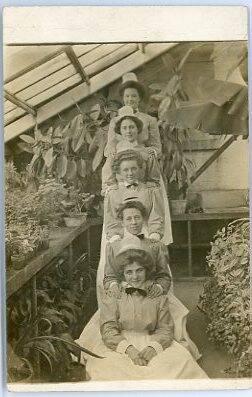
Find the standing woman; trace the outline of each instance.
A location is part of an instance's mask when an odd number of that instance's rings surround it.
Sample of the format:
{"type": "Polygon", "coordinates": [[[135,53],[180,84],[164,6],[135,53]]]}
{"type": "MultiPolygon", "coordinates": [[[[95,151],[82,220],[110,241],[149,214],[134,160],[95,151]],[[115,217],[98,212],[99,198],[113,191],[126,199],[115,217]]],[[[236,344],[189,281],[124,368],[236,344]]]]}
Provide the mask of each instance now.
{"type": "MultiPolygon", "coordinates": [[[[136,74],[132,73],[127,73],[122,76],[122,83],[119,88],[119,91],[122,97],[125,106],[131,106],[135,115],[142,121],[143,127],[141,132],[138,137],[138,142],[146,147],[149,153],[155,155],[158,160],[161,155],[162,149],[157,121],[155,118],[145,113],[139,111],[140,102],[146,97],[146,91],[143,85],[138,80],[136,74]]],[[[172,234],[170,212],[166,189],[161,174],[160,183],[160,187],[162,192],[164,203],[164,219],[165,231],[162,242],[167,245],[173,243],[172,234]]],[[[115,117],[111,120],[109,128],[107,144],[104,151],[104,155],[107,157],[112,156],[116,153],[116,146],[121,137],[116,132],[116,125],[119,117],[115,117]]]]}
{"type": "MultiPolygon", "coordinates": [[[[122,78],[122,83],[119,89],[120,94],[122,97],[124,105],[132,107],[134,114],[142,121],[143,125],[142,131],[139,137],[139,142],[146,146],[151,154],[154,152],[159,159],[162,150],[159,131],[157,121],[155,118],[145,113],[139,111],[139,105],[142,100],[146,97],[146,92],[144,86],[137,80],[137,76],[133,73],[126,73],[122,78]]],[[[115,127],[117,119],[117,117],[112,119],[109,127],[107,144],[104,151],[104,154],[107,158],[109,154],[113,154],[118,137],[115,131],[115,127]]]]}

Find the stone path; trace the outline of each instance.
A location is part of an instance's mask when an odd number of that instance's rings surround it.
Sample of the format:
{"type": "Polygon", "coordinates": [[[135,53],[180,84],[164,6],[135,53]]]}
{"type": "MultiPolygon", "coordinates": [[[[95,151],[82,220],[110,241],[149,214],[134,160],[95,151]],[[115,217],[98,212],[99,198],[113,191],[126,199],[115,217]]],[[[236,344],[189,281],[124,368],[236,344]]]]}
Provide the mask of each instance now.
{"type": "Polygon", "coordinates": [[[210,378],[227,378],[232,377],[225,372],[226,368],[230,367],[232,360],[230,356],[222,349],[209,340],[206,333],[207,320],[204,314],[197,308],[198,298],[203,289],[203,281],[196,281],[176,281],[174,287],[175,294],[185,305],[190,311],[188,316],[187,327],[190,336],[197,346],[203,357],[199,361],[200,366],[203,368],[210,378]]]}

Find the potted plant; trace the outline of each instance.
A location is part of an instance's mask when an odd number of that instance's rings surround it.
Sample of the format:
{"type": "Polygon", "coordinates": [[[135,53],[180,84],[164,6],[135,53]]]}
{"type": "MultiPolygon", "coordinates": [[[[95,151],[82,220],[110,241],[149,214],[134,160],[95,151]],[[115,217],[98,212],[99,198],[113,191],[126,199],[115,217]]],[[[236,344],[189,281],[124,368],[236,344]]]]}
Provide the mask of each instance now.
{"type": "Polygon", "coordinates": [[[85,212],[86,204],[92,200],[94,196],[89,193],[82,193],[78,190],[72,186],[68,188],[68,195],[66,199],[61,202],[65,216],[64,219],[66,226],[71,227],[80,226],[86,221],[87,217],[87,213],[85,212]]]}

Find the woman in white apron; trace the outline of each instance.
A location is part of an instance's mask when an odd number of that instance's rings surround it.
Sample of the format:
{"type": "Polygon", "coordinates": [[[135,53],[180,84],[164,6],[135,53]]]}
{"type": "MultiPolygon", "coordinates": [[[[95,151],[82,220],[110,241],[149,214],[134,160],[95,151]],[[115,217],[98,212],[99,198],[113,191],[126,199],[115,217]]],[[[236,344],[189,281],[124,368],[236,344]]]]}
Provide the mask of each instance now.
{"type": "Polygon", "coordinates": [[[117,276],[122,292],[119,298],[109,297],[106,293],[102,297],[100,307],[100,328],[102,339],[94,350],[97,354],[102,355],[105,359],[87,358],[87,370],[92,380],[101,381],[122,380],[179,379],[207,379],[208,377],[185,348],[174,340],[174,326],[169,307],[169,299],[166,295],[150,298],[147,293],[149,286],[153,281],[151,278],[153,274],[154,264],[151,253],[145,250],[136,236],[131,236],[124,239],[121,249],[116,257],[117,267],[117,276]]]}

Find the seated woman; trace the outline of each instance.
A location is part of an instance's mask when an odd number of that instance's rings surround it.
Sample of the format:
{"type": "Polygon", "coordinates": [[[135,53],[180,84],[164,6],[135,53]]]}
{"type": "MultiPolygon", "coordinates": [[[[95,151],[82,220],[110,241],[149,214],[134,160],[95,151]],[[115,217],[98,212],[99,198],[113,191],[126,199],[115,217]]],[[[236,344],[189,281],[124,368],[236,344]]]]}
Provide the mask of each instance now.
{"type": "Polygon", "coordinates": [[[112,168],[113,159],[116,153],[127,150],[133,150],[139,152],[144,160],[142,170],[141,180],[146,181],[154,181],[159,185],[161,176],[158,164],[155,155],[155,150],[146,147],[138,140],[143,128],[143,123],[140,118],[134,115],[132,107],[128,106],[124,106],[119,110],[119,114],[115,122],[114,128],[119,140],[114,145],[114,151],[112,155],[112,148],[110,154],[105,163],[102,170],[102,191],[105,193],[109,186],[116,184],[120,179],[120,175],[114,175],[112,168]]]}
{"type": "Polygon", "coordinates": [[[87,360],[87,370],[93,380],[107,380],[176,379],[204,379],[208,378],[204,371],[200,368],[189,352],[182,346],[174,340],[173,322],[169,310],[169,304],[167,296],[162,295],[155,298],[150,298],[147,293],[148,288],[153,282],[153,275],[154,263],[151,254],[143,249],[137,237],[132,236],[124,241],[124,245],[117,255],[117,276],[123,291],[120,298],[111,297],[104,295],[100,307],[100,330],[103,342],[97,347],[96,352],[105,357],[104,359],[96,359],[90,356],[87,360]]]}

